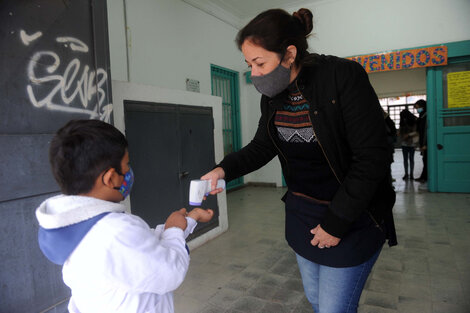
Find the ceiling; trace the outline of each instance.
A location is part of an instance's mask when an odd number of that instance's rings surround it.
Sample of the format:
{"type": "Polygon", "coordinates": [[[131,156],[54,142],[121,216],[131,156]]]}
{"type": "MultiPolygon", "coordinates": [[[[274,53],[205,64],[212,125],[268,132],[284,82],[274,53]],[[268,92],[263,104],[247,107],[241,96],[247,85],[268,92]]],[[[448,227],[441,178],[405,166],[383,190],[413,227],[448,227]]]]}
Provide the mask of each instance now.
{"type": "Polygon", "coordinates": [[[300,8],[307,5],[320,2],[331,1],[333,0],[182,0],[185,2],[237,28],[241,28],[245,24],[253,17],[265,10],[275,8],[300,8]]]}

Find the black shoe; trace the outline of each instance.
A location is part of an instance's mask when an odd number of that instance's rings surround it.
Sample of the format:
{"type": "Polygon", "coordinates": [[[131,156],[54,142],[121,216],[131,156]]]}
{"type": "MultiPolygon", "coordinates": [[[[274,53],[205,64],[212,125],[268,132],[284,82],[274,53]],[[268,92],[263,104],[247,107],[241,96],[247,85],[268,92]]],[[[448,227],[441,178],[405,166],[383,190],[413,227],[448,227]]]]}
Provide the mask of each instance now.
{"type": "Polygon", "coordinates": [[[408,174],[404,174],[406,175],[402,177],[404,178],[401,179],[406,180],[408,179],[408,174]]]}

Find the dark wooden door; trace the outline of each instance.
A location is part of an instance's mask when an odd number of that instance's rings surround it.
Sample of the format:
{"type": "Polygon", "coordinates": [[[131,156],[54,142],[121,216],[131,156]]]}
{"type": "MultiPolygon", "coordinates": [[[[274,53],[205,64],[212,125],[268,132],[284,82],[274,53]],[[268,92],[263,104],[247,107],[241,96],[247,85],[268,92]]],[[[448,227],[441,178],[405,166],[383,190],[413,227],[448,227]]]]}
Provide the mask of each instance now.
{"type": "MultiPolygon", "coordinates": [[[[129,153],[131,166],[135,174],[135,183],[130,197],[132,213],[141,217],[152,227],[165,222],[170,213],[183,207],[189,209],[189,190],[190,180],[199,178],[210,168],[214,166],[214,129],[212,113],[212,108],[204,107],[130,101],[124,101],[126,136],[129,142],[129,153]]],[[[218,225],[218,209],[216,197],[209,197],[203,203],[202,208],[212,208],[215,212],[215,217],[208,223],[198,225],[192,237],[202,234],[218,225]]]]}

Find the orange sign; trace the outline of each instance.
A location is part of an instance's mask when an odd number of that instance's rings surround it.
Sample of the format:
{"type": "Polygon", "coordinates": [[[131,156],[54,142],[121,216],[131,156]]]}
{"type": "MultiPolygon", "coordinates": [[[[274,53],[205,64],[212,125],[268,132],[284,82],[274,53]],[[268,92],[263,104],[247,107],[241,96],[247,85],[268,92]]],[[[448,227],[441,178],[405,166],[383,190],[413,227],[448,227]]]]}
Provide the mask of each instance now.
{"type": "Polygon", "coordinates": [[[447,46],[438,46],[423,48],[375,54],[350,57],[348,59],[355,61],[361,64],[367,73],[386,71],[426,67],[447,65],[447,46]]]}

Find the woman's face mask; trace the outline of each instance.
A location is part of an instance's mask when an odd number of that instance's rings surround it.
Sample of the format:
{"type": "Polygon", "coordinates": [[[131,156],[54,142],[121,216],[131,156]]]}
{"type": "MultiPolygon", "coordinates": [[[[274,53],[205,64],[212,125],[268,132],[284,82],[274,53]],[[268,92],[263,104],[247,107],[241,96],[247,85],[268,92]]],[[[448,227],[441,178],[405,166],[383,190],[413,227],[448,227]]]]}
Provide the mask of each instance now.
{"type": "Polygon", "coordinates": [[[421,113],[425,110],[422,108],[417,108],[417,112],[420,113],[421,113]]]}
{"type": "Polygon", "coordinates": [[[241,47],[242,52],[245,58],[246,63],[251,67],[251,79],[256,89],[261,93],[269,97],[273,97],[280,93],[287,88],[291,80],[291,69],[287,65],[295,60],[295,54],[292,50],[292,46],[289,46],[280,59],[278,52],[269,51],[265,49],[251,40],[245,40],[241,47]]]}
{"type": "Polygon", "coordinates": [[[286,68],[279,63],[277,67],[269,73],[264,75],[258,76],[251,76],[251,79],[256,89],[261,93],[271,98],[275,96],[280,93],[287,88],[290,83],[291,71],[289,68],[286,68]]]}

